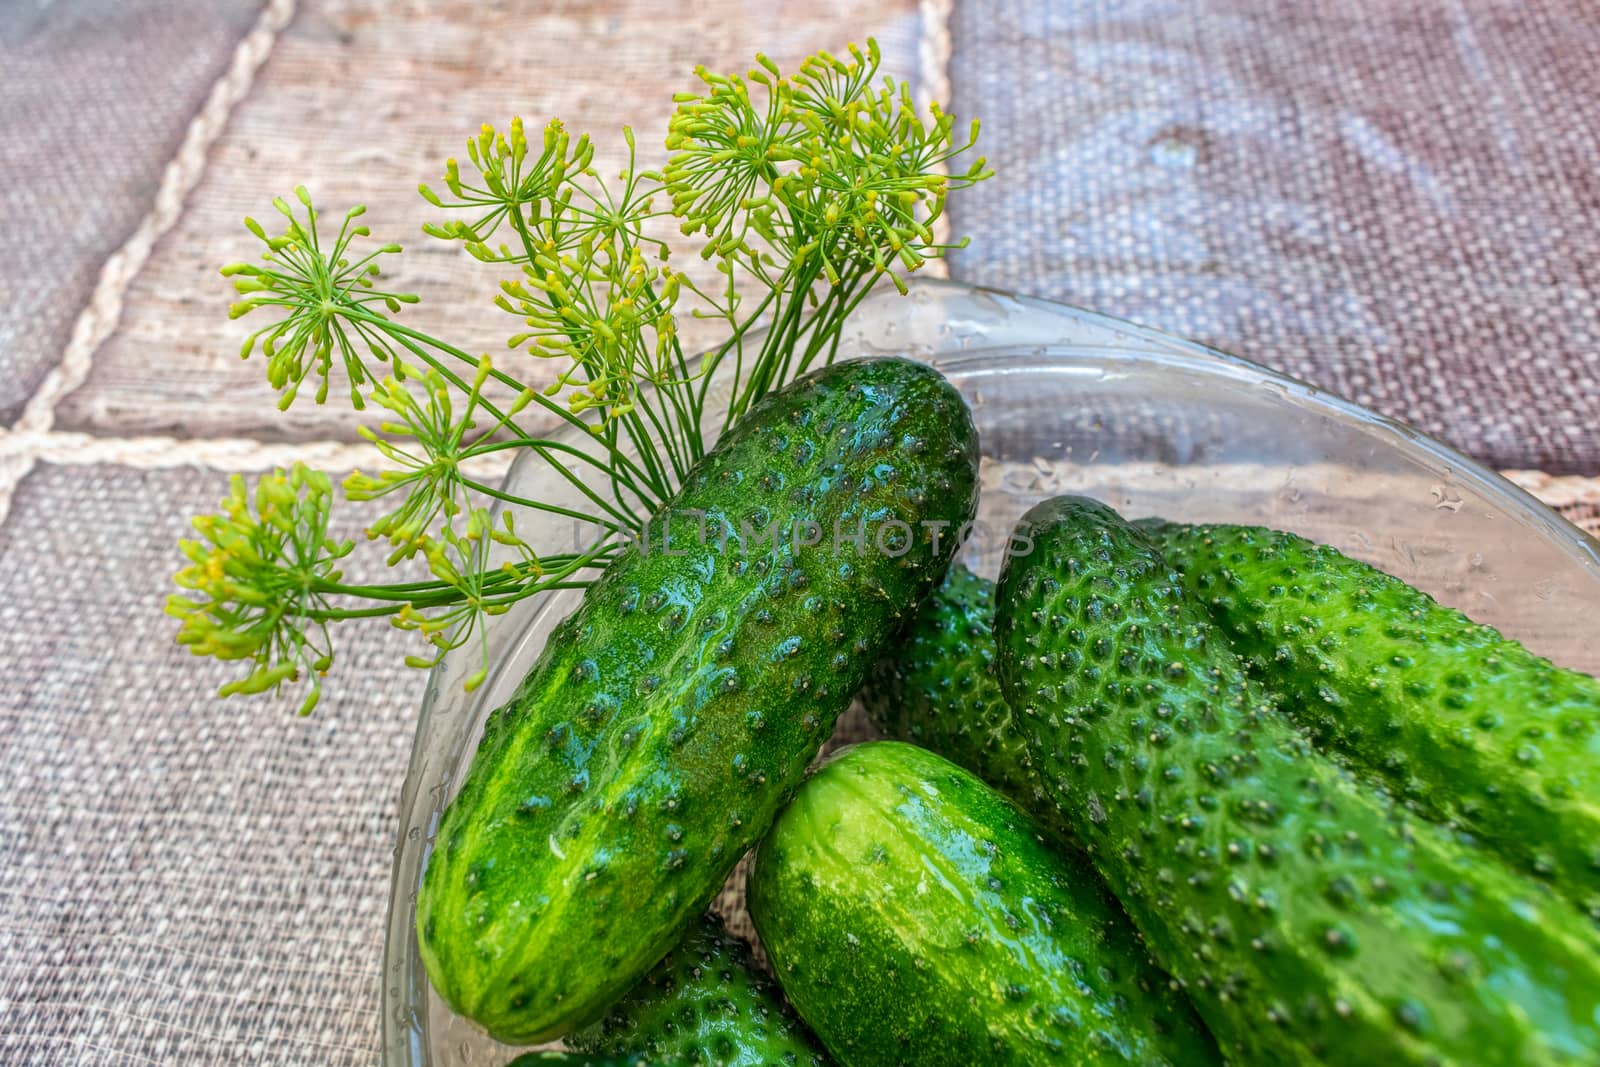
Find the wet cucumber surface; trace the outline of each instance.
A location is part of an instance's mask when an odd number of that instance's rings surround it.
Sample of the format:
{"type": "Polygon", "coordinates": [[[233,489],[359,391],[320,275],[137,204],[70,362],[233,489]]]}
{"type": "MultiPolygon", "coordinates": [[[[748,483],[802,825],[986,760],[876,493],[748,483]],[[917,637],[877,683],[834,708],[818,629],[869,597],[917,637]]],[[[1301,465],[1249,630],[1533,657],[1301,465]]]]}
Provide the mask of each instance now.
{"type": "Polygon", "coordinates": [[[899,742],[871,742],[837,753],[810,778],[760,847],[748,890],[750,912],[780,983],[795,1006],[842,1065],[1156,1064],[1201,1065],[1220,1062],[1214,1045],[1168,977],[1151,966],[1126,917],[1105,897],[1102,882],[1084,865],[1057,850],[1019,808],[964,769],[924,749],[899,742]]]}
{"type": "Polygon", "coordinates": [[[567,1039],[573,1050],[594,1055],[642,1054],[653,1067],[829,1067],[831,1062],[804,1024],[796,1018],[773,981],[753,963],[747,945],[724,930],[721,921],[709,915],[693,926],[685,940],[596,1024],[567,1039]]]}
{"type": "Polygon", "coordinates": [[[1392,576],[1296,535],[1255,527],[1160,524],[1147,528],[1193,597],[1203,602],[1259,676],[1287,698],[1283,705],[1319,744],[1336,749],[1388,779],[1399,793],[1472,830],[1480,840],[1600,919],[1600,679],[1559,667],[1392,576]]]}
{"type": "Polygon", "coordinates": [[[998,587],[996,629],[1002,683],[1052,804],[1075,831],[1160,960],[1184,985],[1225,1052],[1241,1062],[1454,1065],[1592,1064],[1600,1061],[1600,959],[1588,921],[1542,887],[1436,825],[1415,818],[1317,751],[1271,701],[1145,536],[1099,502],[1060,497],[1028,512],[1034,552],[1008,560],[998,587]]]}
{"type": "Polygon", "coordinates": [[[451,1006],[508,1043],[535,1043],[593,1022],[672,948],[707,905],[740,855],[760,838],[888,642],[947,567],[956,529],[972,515],[977,459],[975,430],[961,396],[936,371],[904,360],[876,360],[830,366],[765,397],[690,473],[680,494],[650,521],[648,536],[609,567],[556,632],[511,701],[493,714],[458,795],[443,816],[418,899],[417,926],[422,956],[434,986],[451,1006]],[[944,523],[942,539],[921,524],[944,523]],[[865,528],[861,548],[848,538],[865,528]]]}
{"type": "Polygon", "coordinates": [[[1008,796],[1020,796],[1032,787],[1026,769],[1027,747],[1014,727],[996,672],[996,648],[992,630],[994,611],[994,584],[955,562],[940,587],[927,598],[901,641],[875,666],[860,697],[874,724],[889,736],[925,746],[973,772],[1008,796]]]}

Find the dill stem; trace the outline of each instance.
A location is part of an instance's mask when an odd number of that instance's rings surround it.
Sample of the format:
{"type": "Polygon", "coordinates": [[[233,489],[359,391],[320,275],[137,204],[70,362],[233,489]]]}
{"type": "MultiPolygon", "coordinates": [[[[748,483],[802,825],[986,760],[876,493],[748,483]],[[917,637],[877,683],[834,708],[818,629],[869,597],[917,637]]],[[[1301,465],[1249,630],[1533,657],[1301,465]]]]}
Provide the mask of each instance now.
{"type": "Polygon", "coordinates": [[[870,281],[863,286],[860,281],[868,275],[864,270],[845,285],[839,308],[820,330],[813,329],[821,316],[820,308],[806,325],[808,341],[807,353],[798,366],[796,374],[805,374],[825,343],[830,352],[826,364],[833,364],[842,335],[842,327],[859,305],[876,286],[870,281]]]}
{"type": "MultiPolygon", "coordinates": [[[[473,392],[467,382],[429,353],[424,346],[432,347],[476,368],[479,363],[460,349],[389,319],[370,313],[350,313],[350,317],[369,322],[376,327],[396,335],[402,344],[465,394],[473,392]]],[[[533,401],[583,432],[586,437],[594,437],[590,427],[561,405],[555,404],[541,393],[532,391],[533,401]]],[[[658,481],[650,478],[622,453],[613,447],[609,452],[615,461],[645,477],[659,498],[666,496],[658,481]]],[[[607,504],[561,464],[553,464],[569,482],[589,496],[597,506],[611,510],[607,504]]],[[[501,423],[524,435],[517,422],[480,394],[480,404],[501,423]]],[[[521,384],[491,366],[490,375],[511,387],[523,390],[521,384]]],[[[611,469],[589,457],[595,465],[607,469],[611,469]]]]}
{"type": "Polygon", "coordinates": [[[628,527],[621,523],[601,520],[594,516],[572,509],[519,496],[474,480],[463,478],[462,485],[491,498],[545,512],[596,524],[612,532],[619,532],[628,527]]]}
{"type": "MultiPolygon", "coordinates": [[[[703,418],[704,407],[712,378],[731,347],[735,351],[735,365],[733,379],[733,392],[737,391],[738,383],[742,380],[743,364],[743,343],[746,335],[773,301],[779,299],[779,292],[775,287],[766,292],[757,308],[738,324],[731,338],[702,361],[701,384],[697,398],[695,412],[698,420],[703,418]]],[[[720,431],[725,433],[734,416],[733,401],[734,397],[731,393],[729,408],[720,431]]]]}

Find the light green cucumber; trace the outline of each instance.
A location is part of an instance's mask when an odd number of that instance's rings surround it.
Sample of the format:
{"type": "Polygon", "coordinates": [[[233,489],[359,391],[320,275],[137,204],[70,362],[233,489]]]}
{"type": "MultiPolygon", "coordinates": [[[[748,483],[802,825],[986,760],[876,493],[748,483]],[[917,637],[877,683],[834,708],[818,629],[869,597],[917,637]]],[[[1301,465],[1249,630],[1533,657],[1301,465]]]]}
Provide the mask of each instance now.
{"type": "Polygon", "coordinates": [[[923,748],[887,741],[863,744],[836,754],[812,775],[759,848],[748,889],[749,910],[782,987],[834,1056],[847,1067],[1095,1064],[1202,1065],[1220,1062],[1216,1048],[1168,977],[1151,965],[1127,918],[1104,895],[1103,884],[1085,864],[1060,851],[1020,809],[969,772],[923,748]]]}
{"type": "Polygon", "coordinates": [[[596,1021],[680,940],[741,856],[764,833],[873,664],[946,569],[955,538],[938,533],[971,517],[976,476],[976,435],[962,397],[936,371],[904,360],[876,360],[828,366],[764,397],[686,477],[683,489],[650,521],[647,535],[604,571],[575,612],[560,624],[511,701],[492,715],[459,792],[442,817],[416,905],[419,945],[432,982],[446,1002],[508,1043],[536,1043],[596,1021]]]}

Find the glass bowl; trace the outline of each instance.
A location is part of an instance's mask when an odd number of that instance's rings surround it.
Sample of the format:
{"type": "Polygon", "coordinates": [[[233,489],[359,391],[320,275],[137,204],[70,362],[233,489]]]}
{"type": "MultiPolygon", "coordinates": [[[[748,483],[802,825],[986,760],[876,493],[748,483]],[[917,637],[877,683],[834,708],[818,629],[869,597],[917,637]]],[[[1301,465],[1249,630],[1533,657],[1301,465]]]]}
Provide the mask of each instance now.
{"type": "MultiPolygon", "coordinates": [[[[1567,666],[1600,674],[1600,647],[1589,621],[1600,598],[1600,545],[1501,477],[1410,429],[1260,366],[1126,323],[1057,304],[949,283],[924,282],[904,298],[889,292],[863,302],[842,345],[842,359],[902,354],[937,365],[966,396],[982,437],[980,532],[965,551],[968,564],[993,577],[1006,533],[1024,510],[1043,498],[1068,492],[1099,497],[1130,516],[1255,523],[1296,531],[1377,565],[1567,666]]],[[[551,628],[576,605],[579,593],[564,591],[525,602],[493,623],[490,634],[494,670],[475,694],[464,693],[461,682],[474,668],[475,653],[448,658],[430,675],[401,796],[383,975],[384,1057],[390,1067],[500,1067],[515,1054],[451,1012],[431,990],[418,955],[413,923],[415,896],[439,817],[475,747],[485,716],[506,699],[536,659],[551,628]]],[[[553,499],[572,492],[526,456],[506,476],[518,494],[553,499]]],[[[547,518],[519,516],[519,530],[544,522],[537,545],[585,533],[555,529],[547,518]]],[[[868,732],[858,713],[840,722],[854,739],[868,732]]]]}

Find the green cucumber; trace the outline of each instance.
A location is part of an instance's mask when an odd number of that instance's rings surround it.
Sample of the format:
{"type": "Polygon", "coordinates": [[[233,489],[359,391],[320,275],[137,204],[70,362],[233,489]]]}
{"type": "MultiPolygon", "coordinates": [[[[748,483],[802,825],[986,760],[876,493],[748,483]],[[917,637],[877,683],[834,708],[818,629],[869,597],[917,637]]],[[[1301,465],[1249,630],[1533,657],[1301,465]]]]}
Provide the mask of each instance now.
{"type": "Polygon", "coordinates": [[[1027,751],[1015,729],[995,672],[994,583],[978,576],[959,563],[954,563],[941,586],[925,600],[903,639],[875,666],[860,696],[873,723],[887,735],[927,747],[976,774],[1003,793],[1016,798],[1033,787],[1027,771],[1027,751]]]}
{"type": "Polygon", "coordinates": [[[1589,923],[1542,888],[1434,823],[1418,819],[1314,748],[1277,709],[1147,538],[1101,503],[1063,497],[1037,506],[1024,518],[1033,552],[1007,560],[998,588],[996,625],[1001,680],[1048,794],[1143,933],[1156,958],[1181,981],[1227,1055],[1243,1062],[1281,1063],[1478,1065],[1592,1064],[1600,1060],[1600,960],[1589,923]]]}
{"type": "Polygon", "coordinates": [[[827,366],[763,398],[686,476],[684,488],[649,521],[646,534],[602,573],[575,612],[561,623],[512,699],[492,715],[459,792],[442,817],[416,905],[419,945],[429,976],[446,1003],[508,1043],[537,1043],[594,1022],[672,948],[706,907],[741,854],[763,834],[883,649],[946,569],[956,538],[917,523],[960,527],[972,513],[976,475],[976,434],[961,396],[936,371],[901,359],[827,366]]]}
{"type": "Polygon", "coordinates": [[[1399,579],[1296,535],[1255,527],[1158,524],[1149,530],[1170,563],[1181,570],[1185,588],[1208,607],[1216,621],[1316,741],[1387,777],[1398,791],[1458,823],[1600,920],[1600,679],[1556,667],[1498,632],[1438,603],[1399,579]]]}
{"type": "Polygon", "coordinates": [[[811,776],[759,848],[747,891],[749,910],[782,987],[834,1056],[845,1065],[1171,1064],[1198,1065],[1220,1062],[1215,1046],[1167,977],[1151,965],[1132,928],[1087,866],[1054,849],[1023,811],[967,771],[923,748],[885,740],[842,750],[811,776]]]}
{"type": "Polygon", "coordinates": [[[720,921],[708,914],[672,952],[599,1023],[568,1038],[568,1045],[580,1052],[599,1055],[641,1054],[648,1063],[665,1067],[762,1067],[769,1064],[790,1067],[824,1067],[831,1063],[769,978],[754,967],[746,944],[725,932],[720,921]]]}

